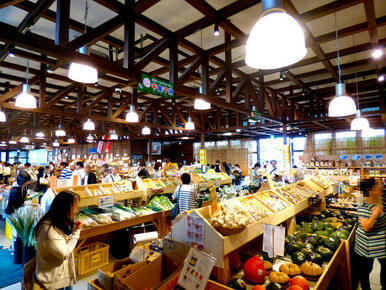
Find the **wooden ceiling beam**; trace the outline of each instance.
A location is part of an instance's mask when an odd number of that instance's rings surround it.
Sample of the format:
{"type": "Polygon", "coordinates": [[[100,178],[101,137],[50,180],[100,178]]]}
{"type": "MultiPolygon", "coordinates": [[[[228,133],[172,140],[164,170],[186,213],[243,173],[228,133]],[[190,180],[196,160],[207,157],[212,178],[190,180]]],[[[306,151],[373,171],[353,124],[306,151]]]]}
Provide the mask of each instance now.
{"type": "Polygon", "coordinates": [[[54,106],[57,102],[63,98],[71,92],[73,92],[77,87],[77,85],[76,84],[72,84],[68,86],[63,90],[61,91],[56,93],[55,95],[48,103],[44,104],[42,108],[44,108],[48,109],[54,106]]]}
{"type": "Polygon", "coordinates": [[[6,7],[10,6],[15,5],[24,1],[26,0],[3,0],[0,4],[0,9],[6,8],[6,7]]]}
{"type": "Polygon", "coordinates": [[[205,58],[204,56],[196,56],[195,60],[190,64],[190,66],[185,69],[185,70],[180,76],[177,83],[180,85],[182,85],[187,81],[188,81],[191,76],[196,70],[203,62],[205,58]]]}
{"type": "Polygon", "coordinates": [[[71,1],[69,0],[57,0],[57,8],[56,19],[55,26],[56,24],[55,37],[55,44],[61,46],[65,46],[68,44],[69,38],[69,29],[70,11],[70,7],[71,1]]]}
{"type": "Polygon", "coordinates": [[[165,39],[160,40],[156,46],[148,53],[142,58],[139,60],[135,66],[136,70],[141,70],[151,62],[156,55],[158,55],[165,50],[168,46],[170,42],[170,40],[169,38],[165,38],[165,39]]]}
{"type": "MultiPolygon", "coordinates": [[[[81,112],[81,114],[86,114],[99,103],[105,98],[108,92],[107,91],[103,91],[97,95],[96,99],[92,101],[89,105],[86,105],[81,112]]],[[[104,107],[106,107],[105,105],[104,107]]]]}

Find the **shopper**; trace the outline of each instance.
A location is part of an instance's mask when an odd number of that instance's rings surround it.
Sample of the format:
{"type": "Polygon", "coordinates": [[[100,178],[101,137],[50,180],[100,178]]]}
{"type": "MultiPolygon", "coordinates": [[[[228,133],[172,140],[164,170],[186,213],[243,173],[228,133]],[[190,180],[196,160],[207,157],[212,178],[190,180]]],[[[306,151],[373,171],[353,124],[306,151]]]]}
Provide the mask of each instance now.
{"type": "Polygon", "coordinates": [[[112,167],[111,176],[112,182],[116,182],[121,181],[122,178],[121,177],[118,172],[118,168],[115,166],[112,167]]]}
{"type": "Polygon", "coordinates": [[[146,178],[146,171],[143,169],[139,171],[137,175],[136,179],[140,179],[141,180],[146,178]]]}
{"type": "Polygon", "coordinates": [[[53,162],[49,162],[49,167],[48,165],[51,175],[54,175],[55,173],[55,164],[53,162]]]}
{"type": "Polygon", "coordinates": [[[95,174],[91,171],[91,167],[90,164],[86,164],[84,168],[85,170],[85,177],[83,179],[82,185],[95,184],[97,183],[97,179],[95,174]]]}
{"type": "Polygon", "coordinates": [[[47,189],[48,181],[47,177],[44,176],[46,175],[45,172],[44,167],[39,167],[38,170],[37,179],[36,188],[35,188],[37,192],[42,192],[44,193],[47,189]]]}
{"type": "Polygon", "coordinates": [[[50,171],[50,167],[49,166],[45,166],[45,177],[51,177],[53,175],[51,169],[50,171]]]}
{"type": "Polygon", "coordinates": [[[72,173],[73,172],[70,168],[67,162],[62,162],[60,163],[61,173],[59,178],[62,179],[71,179],[72,173]]]}
{"type": "Polygon", "coordinates": [[[232,173],[234,177],[234,184],[237,185],[241,185],[242,181],[242,171],[239,165],[240,164],[236,164],[233,169],[232,173]]]}
{"type": "Polygon", "coordinates": [[[275,160],[271,160],[270,164],[268,164],[266,168],[266,172],[270,175],[272,176],[270,177],[275,177],[277,174],[277,169],[278,171],[277,165],[277,161],[275,160]]]}
{"type": "Polygon", "coordinates": [[[3,172],[5,167],[3,161],[0,161],[0,183],[2,183],[4,178],[3,177],[3,172]]]}
{"type": "Polygon", "coordinates": [[[374,178],[362,180],[359,186],[364,198],[364,202],[358,206],[357,212],[359,221],[355,236],[355,251],[359,258],[360,271],[359,276],[361,287],[364,290],[372,289],[370,287],[369,277],[373,267],[374,259],[378,259],[381,265],[381,270],[380,277],[382,289],[386,289],[386,217],[385,213],[386,209],[386,198],[384,189],[382,199],[382,193],[374,178]]]}
{"type": "Polygon", "coordinates": [[[11,165],[8,163],[6,163],[3,171],[4,183],[4,184],[8,185],[10,176],[11,176],[12,171],[11,169],[11,165]]]}
{"type": "Polygon", "coordinates": [[[78,209],[79,200],[79,196],[75,193],[71,191],[62,191],[54,199],[48,212],[40,219],[35,228],[35,237],[37,244],[37,251],[35,275],[38,282],[46,289],[63,289],[70,290],[76,282],[75,262],[73,252],[78,241],[82,224],[79,220],[75,221],[78,209]]]}
{"type": "Polygon", "coordinates": [[[225,173],[229,176],[231,175],[231,171],[229,166],[225,161],[222,163],[225,173]]]}
{"type": "Polygon", "coordinates": [[[154,171],[152,177],[153,178],[160,178],[162,177],[161,168],[162,167],[160,163],[158,162],[157,162],[154,167],[154,171]]]}
{"type": "Polygon", "coordinates": [[[24,170],[22,170],[18,175],[15,183],[13,184],[9,194],[8,202],[5,211],[6,214],[9,215],[13,214],[15,210],[22,206],[24,204],[27,193],[26,187],[29,185],[31,178],[29,174],[24,170]]]}
{"type": "Polygon", "coordinates": [[[70,183],[73,183],[73,180],[75,176],[78,176],[78,180],[77,183],[78,185],[82,185],[84,177],[85,177],[84,163],[81,161],[77,161],[79,162],[76,162],[75,170],[73,171],[72,178],[71,177],[72,182],[70,183]]]}
{"type": "Polygon", "coordinates": [[[142,162],[140,163],[139,172],[142,170],[144,170],[146,175],[145,178],[149,178],[150,176],[149,171],[148,173],[147,167],[145,162],[142,162]]]}
{"type": "Polygon", "coordinates": [[[256,163],[252,169],[251,175],[252,179],[252,185],[255,187],[257,187],[257,191],[261,186],[262,182],[262,175],[260,171],[261,167],[260,163],[256,163]]]}
{"type": "Polygon", "coordinates": [[[215,172],[220,173],[221,171],[221,169],[220,160],[217,160],[215,166],[215,172]]]}
{"type": "Polygon", "coordinates": [[[179,204],[180,214],[184,211],[193,209],[197,208],[198,194],[195,186],[190,184],[191,182],[191,178],[190,174],[184,172],[181,176],[182,185],[178,186],[172,196],[172,199],[177,201],[179,204]]]}

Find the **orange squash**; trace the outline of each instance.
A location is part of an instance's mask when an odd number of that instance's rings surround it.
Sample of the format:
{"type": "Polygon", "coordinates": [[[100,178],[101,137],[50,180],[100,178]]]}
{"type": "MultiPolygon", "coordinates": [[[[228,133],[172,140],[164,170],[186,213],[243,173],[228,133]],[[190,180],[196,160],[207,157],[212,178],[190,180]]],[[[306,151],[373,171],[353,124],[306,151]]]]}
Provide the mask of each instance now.
{"type": "Polygon", "coordinates": [[[256,285],[254,286],[253,286],[252,290],[266,290],[266,288],[264,286],[260,285],[256,285]]]}
{"type": "Polygon", "coordinates": [[[302,287],[297,285],[292,285],[294,286],[291,286],[287,289],[290,290],[303,290],[303,288],[302,287]]]}
{"type": "Polygon", "coordinates": [[[236,270],[240,268],[241,266],[241,259],[237,251],[234,251],[229,254],[229,259],[230,267],[232,270],[236,270]]]}
{"type": "Polygon", "coordinates": [[[300,276],[296,276],[290,279],[289,278],[289,282],[291,286],[299,286],[304,290],[308,290],[309,288],[309,283],[304,277],[300,276]]]}

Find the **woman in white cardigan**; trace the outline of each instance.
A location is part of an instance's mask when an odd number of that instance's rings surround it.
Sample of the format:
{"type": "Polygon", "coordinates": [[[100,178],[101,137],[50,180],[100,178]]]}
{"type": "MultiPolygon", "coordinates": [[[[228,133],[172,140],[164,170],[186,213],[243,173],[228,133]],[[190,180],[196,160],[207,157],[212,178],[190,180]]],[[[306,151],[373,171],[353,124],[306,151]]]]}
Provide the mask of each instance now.
{"type": "Polygon", "coordinates": [[[41,219],[38,223],[35,229],[35,235],[37,243],[37,247],[36,268],[35,275],[38,283],[42,285],[46,289],[61,289],[70,290],[76,282],[76,276],[73,252],[78,241],[82,224],[80,221],[75,221],[78,209],[79,197],[76,193],[69,191],[63,191],[58,194],[53,201],[49,210],[41,219]]]}

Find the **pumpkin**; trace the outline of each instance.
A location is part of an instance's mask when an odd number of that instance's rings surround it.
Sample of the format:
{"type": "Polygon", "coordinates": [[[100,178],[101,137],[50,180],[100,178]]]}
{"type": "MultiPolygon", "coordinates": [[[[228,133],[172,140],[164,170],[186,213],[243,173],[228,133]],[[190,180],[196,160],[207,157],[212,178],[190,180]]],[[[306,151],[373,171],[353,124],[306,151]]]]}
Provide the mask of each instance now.
{"type": "Polygon", "coordinates": [[[310,262],[304,262],[300,267],[301,270],[304,275],[310,280],[317,280],[319,276],[323,273],[323,269],[317,264],[310,262]]]}
{"type": "Polygon", "coordinates": [[[300,276],[296,276],[290,279],[289,278],[289,282],[291,286],[295,286],[295,285],[300,287],[304,290],[308,290],[309,288],[309,283],[304,277],[300,276]]]}
{"type": "Polygon", "coordinates": [[[243,267],[245,277],[247,280],[257,284],[261,284],[265,282],[266,271],[263,263],[259,257],[255,255],[246,261],[243,267]]]}
{"type": "Polygon", "coordinates": [[[236,270],[241,267],[241,259],[237,251],[234,251],[230,253],[229,258],[230,267],[232,270],[236,270]]]}
{"type": "Polygon", "coordinates": [[[264,286],[260,285],[256,285],[252,287],[252,290],[266,290],[266,288],[264,286]]]}
{"type": "Polygon", "coordinates": [[[290,290],[303,290],[303,288],[302,287],[297,285],[292,285],[294,286],[291,286],[287,289],[290,290]]]}
{"type": "Polygon", "coordinates": [[[266,274],[269,273],[270,273],[270,270],[271,272],[273,266],[271,262],[265,260],[263,261],[264,267],[266,270],[266,274]]]}
{"type": "Polygon", "coordinates": [[[280,272],[274,271],[270,273],[269,278],[271,282],[275,282],[281,284],[287,283],[289,279],[288,275],[282,272],[280,272]]]}
{"type": "Polygon", "coordinates": [[[290,276],[292,276],[299,275],[301,272],[300,267],[298,265],[291,263],[284,263],[282,264],[281,264],[279,269],[281,273],[282,272],[285,273],[290,276]]]}

